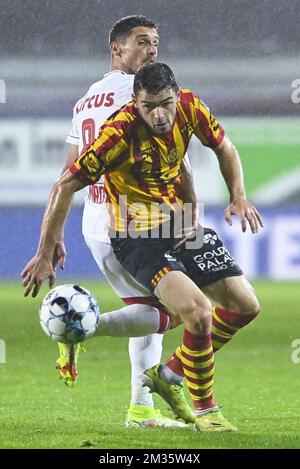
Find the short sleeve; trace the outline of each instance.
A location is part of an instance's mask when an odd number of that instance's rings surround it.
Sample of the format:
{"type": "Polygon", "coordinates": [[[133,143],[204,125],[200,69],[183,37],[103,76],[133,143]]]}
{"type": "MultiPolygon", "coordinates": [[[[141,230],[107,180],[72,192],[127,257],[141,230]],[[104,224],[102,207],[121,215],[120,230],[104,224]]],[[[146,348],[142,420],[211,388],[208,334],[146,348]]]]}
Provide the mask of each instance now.
{"type": "Polygon", "coordinates": [[[195,124],[194,133],[202,143],[204,145],[208,147],[213,148],[217,147],[222,141],[224,137],[225,133],[224,129],[204,102],[201,101],[198,97],[194,96],[194,104],[196,120],[195,124]]]}
{"type": "Polygon", "coordinates": [[[66,143],[67,143],[79,146],[79,135],[77,121],[76,117],[77,117],[76,109],[77,103],[76,104],[73,109],[73,115],[71,128],[68,135],[66,139],[66,143]]]}
{"type": "Polygon", "coordinates": [[[131,115],[124,112],[120,112],[115,116],[107,120],[99,130],[99,135],[92,145],[85,149],[72,165],[69,169],[83,184],[92,184],[98,181],[105,172],[117,167],[121,163],[130,155],[128,150],[131,127],[131,115]]]}
{"type": "Polygon", "coordinates": [[[225,133],[223,128],[203,101],[191,91],[185,89],[181,91],[180,103],[186,117],[186,118],[190,125],[190,131],[195,134],[197,138],[201,141],[203,145],[213,148],[217,147],[223,140],[225,133]]]}

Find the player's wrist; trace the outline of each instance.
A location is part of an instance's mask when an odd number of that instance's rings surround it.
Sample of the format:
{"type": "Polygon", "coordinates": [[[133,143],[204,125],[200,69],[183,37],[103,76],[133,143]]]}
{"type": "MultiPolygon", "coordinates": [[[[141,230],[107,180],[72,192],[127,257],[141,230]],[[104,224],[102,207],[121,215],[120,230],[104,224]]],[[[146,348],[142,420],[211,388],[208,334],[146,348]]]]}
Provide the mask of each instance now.
{"type": "Polygon", "coordinates": [[[48,245],[41,245],[38,250],[36,254],[36,257],[41,260],[52,262],[53,255],[55,247],[55,244],[53,245],[54,246],[46,244],[48,245]]]}
{"type": "Polygon", "coordinates": [[[241,201],[247,201],[245,192],[238,192],[236,193],[231,193],[230,196],[230,203],[233,203],[241,201]]]}

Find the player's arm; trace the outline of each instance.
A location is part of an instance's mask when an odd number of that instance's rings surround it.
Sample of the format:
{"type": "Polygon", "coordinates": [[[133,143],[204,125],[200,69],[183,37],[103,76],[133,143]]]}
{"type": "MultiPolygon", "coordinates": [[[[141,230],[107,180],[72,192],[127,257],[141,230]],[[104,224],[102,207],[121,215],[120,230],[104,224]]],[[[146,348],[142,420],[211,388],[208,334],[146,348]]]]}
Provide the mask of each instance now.
{"type": "MultiPolygon", "coordinates": [[[[61,235],[60,235],[59,239],[56,244],[54,249],[52,261],[52,266],[54,270],[58,264],[63,270],[64,268],[67,254],[64,242],[64,227],[62,227],[61,235]]],[[[71,145],[67,155],[66,161],[63,169],[62,174],[67,170],[78,157],[78,149],[77,145],[71,145]]],[[[36,259],[37,252],[28,262],[22,271],[21,276],[23,279],[26,278],[29,273],[35,265],[36,259]]],[[[38,252],[39,247],[36,251],[38,252]]]]}
{"type": "MultiPolygon", "coordinates": [[[[78,154],[79,130],[77,107],[80,101],[80,99],[75,105],[73,109],[73,115],[71,128],[66,141],[70,144],[69,148],[63,169],[62,173],[72,165],[79,155],[78,154]]],[[[55,269],[58,264],[61,269],[64,269],[67,255],[67,253],[64,242],[64,230],[63,230],[60,238],[56,245],[53,256],[53,268],[55,269]]]]}
{"type": "Polygon", "coordinates": [[[228,137],[225,135],[222,141],[214,150],[219,162],[220,169],[227,186],[230,196],[230,205],[225,210],[224,214],[226,222],[231,226],[232,222],[231,215],[237,215],[241,223],[242,231],[245,232],[248,220],[252,233],[257,233],[259,226],[263,227],[263,221],[261,216],[255,207],[247,201],[244,184],[242,167],[239,155],[237,150],[228,137]]]}
{"type": "Polygon", "coordinates": [[[198,206],[196,194],[194,186],[193,176],[191,166],[187,154],[186,154],[181,164],[180,171],[180,191],[181,197],[185,205],[185,221],[183,229],[182,236],[177,236],[175,241],[173,242],[172,247],[173,249],[177,249],[180,245],[184,243],[195,230],[197,226],[198,216],[198,206]]]}
{"type": "Polygon", "coordinates": [[[32,290],[32,296],[37,296],[43,281],[48,278],[50,287],[54,284],[55,274],[53,266],[53,258],[55,247],[61,236],[68,212],[71,206],[74,193],[89,184],[96,183],[111,163],[116,163],[116,160],[128,146],[125,136],[121,133],[118,124],[115,128],[113,124],[111,126],[107,126],[99,135],[98,139],[79,156],[69,169],[62,174],[59,180],[53,187],[45,213],[42,225],[39,245],[38,250],[29,268],[27,265],[21,274],[23,281],[23,285],[25,289],[24,294],[26,297],[32,290]],[[118,139],[117,144],[111,136],[117,135],[118,139]]]}
{"type": "Polygon", "coordinates": [[[263,227],[263,222],[259,213],[255,207],[247,201],[245,191],[242,167],[238,152],[227,136],[225,134],[224,130],[206,105],[202,102],[196,96],[192,95],[190,99],[193,111],[191,115],[194,127],[195,134],[205,146],[212,148],[218,158],[220,169],[230,194],[230,204],[225,210],[224,215],[226,222],[230,225],[232,225],[231,215],[235,215],[239,218],[243,232],[246,231],[247,220],[254,234],[258,231],[259,226],[263,227]]]}
{"type": "Polygon", "coordinates": [[[182,199],[185,204],[190,204],[192,209],[192,228],[196,227],[198,219],[198,204],[194,184],[192,169],[188,158],[186,154],[181,164],[180,187],[181,189],[182,199]]]}
{"type": "Polygon", "coordinates": [[[69,144],[69,149],[65,163],[62,173],[68,169],[74,162],[78,157],[79,155],[78,150],[78,146],[73,144],[71,144],[70,146],[69,144]]]}
{"type": "MultiPolygon", "coordinates": [[[[59,265],[61,269],[64,269],[67,255],[67,253],[64,241],[64,230],[63,228],[60,238],[55,247],[52,264],[55,270],[56,265],[59,265]]],[[[78,145],[71,144],[68,152],[64,167],[63,168],[62,173],[68,169],[72,165],[79,155],[78,154],[78,145]]]]}
{"type": "Polygon", "coordinates": [[[33,262],[30,268],[25,268],[21,275],[23,279],[24,295],[27,296],[32,290],[32,297],[37,295],[44,280],[49,278],[49,286],[52,287],[55,279],[55,271],[52,263],[54,250],[57,243],[60,238],[67,216],[71,206],[74,193],[84,187],[84,184],[77,179],[68,169],[61,176],[59,180],[55,183],[51,192],[42,223],[39,246],[33,262]]]}

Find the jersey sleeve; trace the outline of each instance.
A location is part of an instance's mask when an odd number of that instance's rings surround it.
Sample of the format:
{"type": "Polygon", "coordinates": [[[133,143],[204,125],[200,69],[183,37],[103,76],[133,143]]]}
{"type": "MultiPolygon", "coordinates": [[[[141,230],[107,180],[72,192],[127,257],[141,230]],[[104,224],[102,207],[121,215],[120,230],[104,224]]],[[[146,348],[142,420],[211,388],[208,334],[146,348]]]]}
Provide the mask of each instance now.
{"type": "Polygon", "coordinates": [[[78,127],[76,119],[76,110],[77,102],[73,109],[73,115],[71,128],[68,135],[66,139],[66,143],[67,143],[79,146],[79,136],[78,127]]]}
{"type": "Polygon", "coordinates": [[[183,160],[184,158],[184,162],[189,171],[192,171],[192,169],[189,156],[188,153],[185,153],[183,160]]]}
{"type": "Polygon", "coordinates": [[[124,161],[130,155],[128,150],[131,131],[131,126],[132,116],[124,112],[119,112],[116,116],[106,121],[99,130],[99,135],[92,145],[85,149],[72,165],[69,169],[75,177],[85,184],[93,184],[99,180],[102,174],[116,167],[124,161]]]}
{"type": "Polygon", "coordinates": [[[208,147],[213,148],[217,147],[222,141],[225,135],[225,131],[221,125],[216,119],[208,107],[199,98],[192,93],[190,93],[190,110],[192,118],[192,123],[195,136],[200,140],[202,144],[208,147]]]}

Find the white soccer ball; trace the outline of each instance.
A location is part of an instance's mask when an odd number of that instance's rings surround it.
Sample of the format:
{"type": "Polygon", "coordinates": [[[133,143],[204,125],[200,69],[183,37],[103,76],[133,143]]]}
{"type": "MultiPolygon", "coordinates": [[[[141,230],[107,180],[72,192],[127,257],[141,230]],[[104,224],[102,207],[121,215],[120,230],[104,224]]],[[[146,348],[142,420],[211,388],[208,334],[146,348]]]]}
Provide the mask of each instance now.
{"type": "Polygon", "coordinates": [[[41,326],[45,333],[54,340],[66,343],[74,344],[83,341],[94,334],[99,324],[100,318],[100,313],[97,301],[89,291],[78,285],[67,284],[55,287],[47,294],[43,300],[39,310],[39,317],[41,326]]]}

